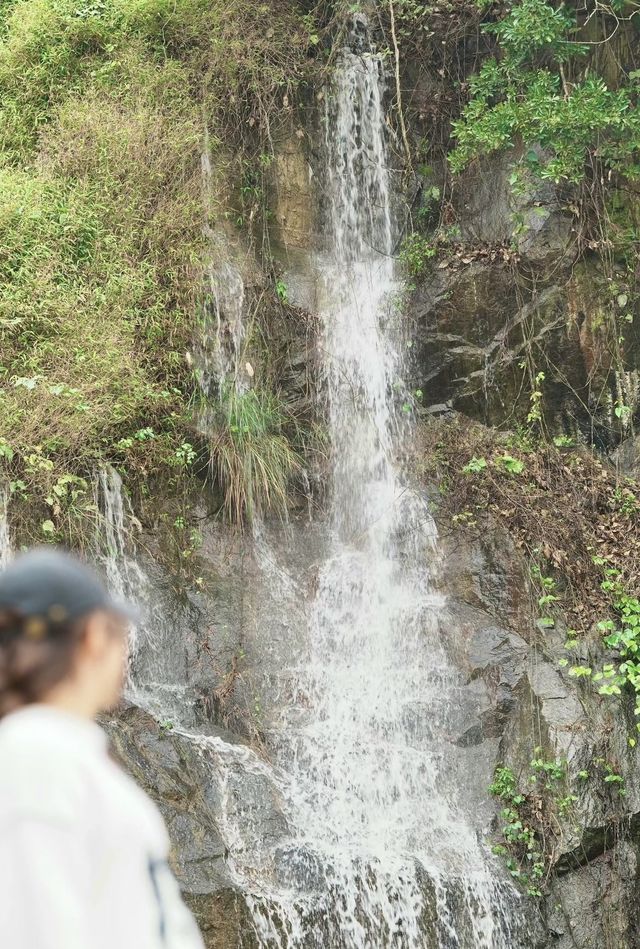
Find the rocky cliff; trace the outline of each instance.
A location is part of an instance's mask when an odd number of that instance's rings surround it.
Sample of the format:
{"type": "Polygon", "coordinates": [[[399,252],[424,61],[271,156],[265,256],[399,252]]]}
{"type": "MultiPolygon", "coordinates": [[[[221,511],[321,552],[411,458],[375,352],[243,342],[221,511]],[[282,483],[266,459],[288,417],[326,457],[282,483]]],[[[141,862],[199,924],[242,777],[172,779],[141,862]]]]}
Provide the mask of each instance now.
{"type": "MultiPolygon", "coordinates": [[[[312,256],[322,249],[326,196],[319,154],[323,147],[322,104],[344,29],[344,10],[284,3],[268,6],[237,4],[235,20],[191,2],[179,17],[162,4],[52,7],[47,35],[30,21],[3,13],[3,107],[13,119],[5,149],[1,268],[6,304],[0,316],[9,354],[2,395],[8,424],[0,439],[0,456],[11,490],[8,519],[15,543],[42,537],[95,547],[90,531],[103,502],[90,489],[94,470],[106,461],[118,466],[130,491],[124,544],[142,563],[148,614],[126,707],[104,721],[118,757],[161,805],[174,843],[176,872],[212,949],[260,945],[243,880],[229,854],[247,851],[247,839],[281,855],[278,872],[286,879],[286,807],[261,768],[296,686],[281,675],[292,655],[305,658],[304,632],[327,539],[325,509],[326,453],[312,256]],[[285,470],[287,525],[262,508],[264,534],[247,524],[246,495],[239,503],[241,525],[228,523],[234,472],[215,461],[221,445],[236,446],[237,418],[208,404],[222,354],[232,355],[248,386],[261,386],[271,399],[269,435],[286,441],[297,459],[285,470]],[[16,83],[7,77],[17,61],[41,83],[15,121],[16,83]],[[55,50],[68,98],[41,72],[55,50]],[[226,63],[225,42],[239,55],[237,73],[226,63]],[[238,352],[233,319],[247,321],[238,352]],[[59,324],[67,342],[57,350],[52,327],[59,324]]],[[[405,460],[407,476],[429,499],[439,531],[436,589],[445,599],[437,624],[458,673],[445,735],[463,806],[480,838],[496,848],[495,877],[513,883],[535,947],[631,949],[639,945],[640,807],[634,671],[617,671],[635,656],[633,597],[640,574],[638,456],[637,193],[621,159],[607,153],[609,122],[584,147],[584,173],[540,173],[562,150],[510,118],[511,128],[452,171],[450,155],[465,129],[453,136],[483,62],[506,56],[480,22],[502,23],[513,5],[398,3],[371,5],[379,48],[388,49],[387,103],[400,229],[397,253],[405,284],[399,299],[409,383],[397,386],[417,433],[405,460]]],[[[585,67],[560,57],[556,98],[564,104],[591,72],[623,91],[639,54],[634,14],[616,4],[577,12],[576,42],[597,44],[585,67]]],[[[525,67],[547,67],[554,51],[541,44],[525,67]]],[[[485,99],[487,114],[501,99],[494,87],[485,99]]]]}

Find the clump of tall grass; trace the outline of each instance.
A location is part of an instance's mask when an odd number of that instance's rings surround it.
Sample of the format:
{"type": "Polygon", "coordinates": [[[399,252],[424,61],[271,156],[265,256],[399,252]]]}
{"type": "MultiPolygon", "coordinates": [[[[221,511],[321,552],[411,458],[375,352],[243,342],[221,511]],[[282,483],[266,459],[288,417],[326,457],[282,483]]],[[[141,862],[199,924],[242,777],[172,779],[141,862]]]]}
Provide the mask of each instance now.
{"type": "Polygon", "coordinates": [[[224,513],[229,520],[237,524],[252,521],[255,517],[268,513],[275,513],[285,519],[287,514],[291,479],[301,470],[301,459],[286,432],[293,422],[283,402],[273,393],[257,389],[238,391],[232,384],[223,389],[219,404],[209,417],[211,465],[224,496],[224,513]]]}

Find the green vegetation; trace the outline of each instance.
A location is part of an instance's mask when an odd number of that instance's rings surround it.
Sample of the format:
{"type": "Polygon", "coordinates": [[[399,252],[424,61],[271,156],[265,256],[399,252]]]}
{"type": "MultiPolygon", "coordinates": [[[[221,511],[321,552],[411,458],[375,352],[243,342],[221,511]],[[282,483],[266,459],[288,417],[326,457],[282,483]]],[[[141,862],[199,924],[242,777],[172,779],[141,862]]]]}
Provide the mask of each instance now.
{"type": "Polygon", "coordinates": [[[554,846],[561,832],[561,821],[570,811],[578,797],[567,792],[567,761],[548,760],[543,757],[541,748],[536,748],[525,779],[520,782],[511,767],[500,765],[496,768],[493,782],[489,788],[490,793],[501,801],[503,806],[500,813],[502,843],[493,846],[493,853],[504,858],[510,874],[532,897],[542,897],[542,888],[549,872],[554,846]]]}
{"type": "Polygon", "coordinates": [[[414,278],[420,278],[426,273],[429,261],[436,255],[436,248],[429,240],[418,233],[413,232],[404,239],[400,249],[400,259],[404,264],[409,275],[414,278]]]}
{"type": "MultiPolygon", "coordinates": [[[[505,453],[492,459],[491,463],[497,471],[501,471],[510,475],[519,475],[523,473],[525,469],[525,464],[521,459],[515,458],[509,454],[505,453]]],[[[487,468],[488,464],[486,458],[473,456],[470,461],[461,468],[463,474],[479,474],[487,468]]]]}
{"type": "Polygon", "coordinates": [[[502,523],[529,559],[532,579],[538,591],[538,626],[552,629],[558,620],[568,624],[565,647],[567,654],[559,663],[571,678],[589,680],[602,696],[634,697],[636,721],[640,713],[640,602],[634,593],[640,578],[640,556],[635,539],[637,515],[640,505],[640,487],[629,478],[622,486],[614,472],[585,449],[532,441],[530,436],[501,435],[472,423],[459,421],[443,430],[434,426],[433,473],[438,472],[448,485],[442,504],[458,529],[476,531],[487,517],[502,523]],[[604,657],[594,663],[571,661],[571,655],[581,651],[581,641],[593,627],[601,631],[604,657]]]}
{"type": "Polygon", "coordinates": [[[240,392],[230,385],[224,391],[215,415],[209,424],[213,429],[211,449],[213,466],[225,495],[225,513],[231,521],[239,523],[267,510],[274,510],[286,516],[289,480],[301,467],[299,458],[286,434],[287,427],[291,427],[292,419],[285,406],[271,394],[254,389],[240,392]]]}
{"type": "MultiPolygon", "coordinates": [[[[622,171],[630,178],[640,177],[640,115],[637,108],[639,71],[633,71],[618,89],[609,89],[601,76],[588,74],[588,60],[580,67],[590,47],[581,39],[575,16],[565,5],[557,7],[543,0],[519,0],[508,5],[499,21],[485,24],[484,30],[496,37],[497,54],[485,60],[480,69],[469,81],[471,97],[460,118],[452,126],[457,145],[448,157],[453,171],[461,171],[473,158],[522,143],[525,161],[540,177],[577,182],[583,178],[588,158],[596,158],[605,168],[622,171]]],[[[621,14],[624,2],[616,2],[611,5],[621,14]]]]}
{"type": "MultiPolygon", "coordinates": [[[[615,662],[605,662],[597,671],[590,665],[569,665],[569,660],[563,658],[560,662],[562,667],[568,667],[568,675],[574,678],[586,678],[597,684],[598,694],[605,696],[623,696],[626,692],[634,696],[635,731],[640,733],[640,635],[640,599],[626,592],[622,580],[623,574],[621,570],[610,565],[605,558],[597,556],[592,559],[596,565],[604,569],[605,577],[601,584],[602,591],[609,596],[616,617],[598,621],[597,627],[603,635],[603,643],[615,656],[615,662]]],[[[568,639],[565,647],[571,652],[580,646],[572,629],[572,637],[568,639]]],[[[633,748],[637,742],[634,736],[628,740],[633,748]]]]}
{"type": "Polygon", "coordinates": [[[195,328],[203,253],[200,155],[207,126],[214,165],[214,188],[233,193],[227,181],[235,161],[252,162],[269,141],[270,124],[303,77],[312,24],[291,3],[259,4],[241,0],[18,0],[0,7],[0,427],[1,461],[14,488],[14,497],[39,514],[46,535],[61,539],[81,530],[82,520],[94,516],[86,479],[104,458],[126,468],[131,481],[161,470],[184,474],[180,447],[192,441],[193,377],[185,356],[195,328]],[[62,498],[55,493],[61,483],[75,487],[62,498]]]}
{"type": "Polygon", "coordinates": [[[536,748],[525,772],[517,775],[511,767],[501,764],[496,767],[493,781],[488,790],[502,805],[499,816],[501,842],[493,846],[493,853],[503,858],[510,874],[529,896],[537,898],[542,897],[552,869],[557,850],[567,829],[567,822],[575,820],[581,792],[590,780],[596,781],[612,795],[612,800],[624,798],[626,794],[624,779],[610,762],[602,757],[594,757],[590,770],[581,770],[570,779],[566,760],[546,759],[540,746],[536,748]]]}

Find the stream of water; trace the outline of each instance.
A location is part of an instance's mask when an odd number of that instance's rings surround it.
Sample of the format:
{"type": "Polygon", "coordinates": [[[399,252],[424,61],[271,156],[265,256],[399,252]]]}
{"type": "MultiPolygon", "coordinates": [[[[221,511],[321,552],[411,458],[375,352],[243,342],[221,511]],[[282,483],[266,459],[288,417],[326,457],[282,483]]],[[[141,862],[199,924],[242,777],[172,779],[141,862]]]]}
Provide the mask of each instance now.
{"type": "Polygon", "coordinates": [[[516,945],[488,859],[458,806],[454,781],[447,781],[447,743],[442,739],[454,675],[440,642],[436,620],[442,604],[431,579],[437,562],[435,527],[423,499],[408,488],[395,464],[403,432],[393,394],[402,369],[393,303],[395,284],[393,256],[395,239],[384,105],[384,60],[369,48],[366,21],[357,19],[350,48],[343,49],[326,99],[325,132],[327,206],[326,252],[318,261],[324,361],[332,449],[330,550],[321,570],[309,628],[309,654],[296,672],[297,693],[270,738],[278,762],[292,840],[272,857],[276,872],[266,877],[264,854],[252,854],[245,841],[235,869],[246,888],[260,947],[341,947],[357,949],[392,947],[510,947],[516,945]]]}
{"type": "Polygon", "coordinates": [[[9,490],[5,485],[0,485],[0,569],[6,566],[11,558],[12,551],[7,517],[10,494],[9,490]]]}
{"type": "MultiPolygon", "coordinates": [[[[325,250],[317,259],[323,361],[331,446],[329,542],[308,616],[306,656],[283,671],[296,688],[267,735],[272,760],[269,764],[250,749],[182,729],[207,758],[224,801],[219,827],[228,848],[229,873],[248,905],[252,923],[245,945],[269,949],[513,949],[522,945],[512,890],[495,882],[495,870],[459,799],[446,728],[458,678],[442,644],[437,620],[444,604],[436,586],[438,563],[436,531],[425,500],[408,486],[396,461],[410,432],[396,394],[401,388],[403,345],[393,301],[397,288],[393,259],[396,236],[386,122],[384,59],[371,48],[366,20],[357,16],[348,46],[340,53],[326,101],[324,142],[326,199],[325,250]],[[254,778],[267,782],[279,799],[288,829],[276,843],[261,832],[260,817],[238,803],[238,786],[254,778]]],[[[243,291],[234,271],[211,270],[211,359],[203,365],[202,386],[234,372],[242,336],[243,291]],[[224,313],[233,325],[224,330],[224,313]],[[223,354],[226,331],[229,357],[223,354]]],[[[111,472],[101,473],[99,482],[105,564],[113,587],[125,595],[142,578],[127,574],[129,561],[118,537],[123,535],[121,489],[111,472]]],[[[293,581],[277,563],[262,527],[256,533],[256,549],[285,598],[298,596],[293,581]]]]}
{"type": "MultiPolygon", "coordinates": [[[[103,569],[109,588],[117,600],[137,604],[142,613],[147,597],[147,580],[135,557],[130,552],[133,547],[130,538],[130,527],[132,519],[129,503],[124,494],[122,480],[117,471],[109,465],[97,471],[94,484],[94,496],[98,515],[94,542],[96,559],[103,569]]],[[[129,647],[131,658],[135,657],[138,648],[139,628],[134,623],[130,630],[129,647]]],[[[153,633],[151,626],[144,631],[147,644],[152,645],[153,633]]]]}

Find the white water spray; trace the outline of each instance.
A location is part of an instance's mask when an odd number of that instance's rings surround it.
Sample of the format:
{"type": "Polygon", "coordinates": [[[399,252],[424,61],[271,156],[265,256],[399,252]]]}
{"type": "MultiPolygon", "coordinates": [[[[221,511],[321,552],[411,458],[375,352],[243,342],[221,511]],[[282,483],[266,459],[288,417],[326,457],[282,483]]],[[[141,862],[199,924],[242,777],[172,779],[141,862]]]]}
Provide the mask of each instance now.
{"type": "Polygon", "coordinates": [[[0,570],[7,566],[12,557],[12,548],[8,523],[8,509],[10,494],[9,488],[0,485],[0,570]]]}
{"type": "Polygon", "coordinates": [[[204,271],[205,276],[203,306],[196,368],[199,385],[205,396],[218,396],[223,393],[226,385],[242,386],[245,375],[240,364],[245,335],[245,289],[243,277],[235,261],[231,258],[228,242],[211,221],[214,202],[214,183],[208,130],[205,124],[205,134],[201,161],[204,219],[203,233],[207,244],[207,254],[204,271]]]}
{"type": "MultiPolygon", "coordinates": [[[[105,466],[98,471],[94,489],[98,518],[95,542],[97,558],[104,568],[109,589],[116,599],[142,606],[146,596],[147,581],[143,572],[135,559],[130,553],[131,545],[129,541],[131,514],[124,496],[122,480],[116,470],[110,466],[105,466]]],[[[134,657],[137,649],[138,628],[133,626],[130,633],[130,655],[134,657]]]]}
{"type": "MultiPolygon", "coordinates": [[[[268,739],[277,757],[277,780],[292,838],[269,851],[251,844],[251,832],[226,814],[231,865],[251,909],[257,942],[263,949],[301,949],[332,946],[348,949],[453,949],[514,949],[518,944],[506,907],[512,895],[494,884],[488,858],[461,810],[450,765],[457,751],[445,738],[450,701],[458,680],[441,644],[437,620],[443,604],[433,589],[436,531],[424,501],[405,485],[395,462],[401,436],[392,392],[401,361],[392,305],[394,227],[385,133],[383,58],[372,52],[343,50],[327,102],[326,133],[329,253],[319,261],[326,379],[332,451],[331,544],[321,572],[309,628],[310,651],[300,668],[285,670],[298,691],[268,739]]],[[[355,23],[360,50],[367,47],[365,20],[355,23]]]]}

